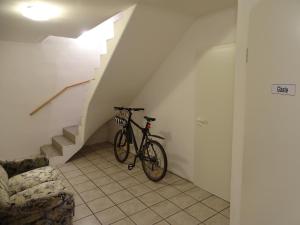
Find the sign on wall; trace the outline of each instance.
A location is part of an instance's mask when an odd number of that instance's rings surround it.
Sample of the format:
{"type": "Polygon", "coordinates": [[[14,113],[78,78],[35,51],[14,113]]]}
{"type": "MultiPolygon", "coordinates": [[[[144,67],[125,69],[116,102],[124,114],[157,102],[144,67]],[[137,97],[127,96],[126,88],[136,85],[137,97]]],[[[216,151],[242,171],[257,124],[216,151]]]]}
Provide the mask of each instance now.
{"type": "Polygon", "coordinates": [[[272,94],[276,94],[285,95],[295,96],[296,94],[296,84],[272,84],[272,94]]]}

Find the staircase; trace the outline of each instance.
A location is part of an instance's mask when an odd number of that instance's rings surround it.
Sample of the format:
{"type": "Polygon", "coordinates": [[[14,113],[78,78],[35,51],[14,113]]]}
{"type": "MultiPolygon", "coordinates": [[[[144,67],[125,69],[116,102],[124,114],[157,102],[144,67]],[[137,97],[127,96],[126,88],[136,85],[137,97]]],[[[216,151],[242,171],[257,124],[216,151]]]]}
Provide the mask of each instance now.
{"type": "Polygon", "coordinates": [[[81,146],[78,140],[78,126],[69,126],[71,127],[67,127],[63,128],[63,135],[56,136],[52,137],[52,142],[51,144],[42,146],[40,150],[41,150],[41,154],[49,158],[51,166],[52,165],[57,165],[65,163],[66,159],[68,159],[72,157],[78,150],[81,146]]]}
{"type": "Polygon", "coordinates": [[[133,6],[114,17],[113,22],[113,31],[111,35],[103,34],[102,39],[98,39],[103,43],[103,38],[104,36],[105,47],[105,51],[100,52],[100,58],[101,66],[95,70],[94,79],[89,81],[90,85],[89,92],[87,95],[86,105],[79,125],[75,125],[63,128],[62,135],[52,137],[51,144],[44,145],[40,148],[41,154],[49,158],[50,165],[60,165],[66,162],[75,154],[80,150],[86,141],[90,136],[86,137],[84,132],[85,128],[86,111],[90,103],[90,101],[95,91],[101,80],[102,75],[110,61],[115,49],[118,44],[130,18],[136,6],[133,6]]]}

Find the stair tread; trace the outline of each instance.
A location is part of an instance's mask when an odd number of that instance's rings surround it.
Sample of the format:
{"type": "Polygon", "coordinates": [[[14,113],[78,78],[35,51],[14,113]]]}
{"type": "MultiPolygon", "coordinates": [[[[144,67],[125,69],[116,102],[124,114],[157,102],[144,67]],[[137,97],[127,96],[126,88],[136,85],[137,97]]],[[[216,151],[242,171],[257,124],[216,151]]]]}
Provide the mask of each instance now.
{"type": "Polygon", "coordinates": [[[75,144],[70,140],[64,136],[62,135],[57,136],[53,137],[53,138],[56,142],[62,146],[66,146],[73,145],[75,144]]]}
{"type": "Polygon", "coordinates": [[[51,157],[60,156],[62,155],[59,150],[57,150],[54,146],[50,144],[51,145],[45,145],[41,147],[42,152],[44,152],[45,153],[47,157],[51,157]]]}
{"type": "Polygon", "coordinates": [[[79,127],[78,125],[74,125],[74,126],[65,127],[64,130],[65,130],[72,134],[76,136],[78,135],[78,131],[79,127]]]}

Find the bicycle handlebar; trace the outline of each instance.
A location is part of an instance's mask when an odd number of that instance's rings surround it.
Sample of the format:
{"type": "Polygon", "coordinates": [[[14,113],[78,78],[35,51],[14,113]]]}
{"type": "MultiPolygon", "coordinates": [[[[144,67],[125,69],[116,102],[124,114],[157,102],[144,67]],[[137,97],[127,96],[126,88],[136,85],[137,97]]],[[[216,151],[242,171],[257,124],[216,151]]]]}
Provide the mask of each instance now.
{"type": "Polygon", "coordinates": [[[120,110],[135,111],[144,111],[144,108],[133,108],[119,107],[114,107],[115,110],[120,110]]]}

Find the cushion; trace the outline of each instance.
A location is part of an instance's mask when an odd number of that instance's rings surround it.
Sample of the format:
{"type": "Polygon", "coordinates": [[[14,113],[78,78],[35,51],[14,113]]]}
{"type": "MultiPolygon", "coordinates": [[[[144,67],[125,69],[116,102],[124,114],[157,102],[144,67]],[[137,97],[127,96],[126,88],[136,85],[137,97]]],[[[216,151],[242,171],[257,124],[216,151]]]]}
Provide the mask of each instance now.
{"type": "Polygon", "coordinates": [[[9,194],[10,196],[17,193],[33,187],[40,184],[50,181],[54,181],[58,179],[59,175],[58,171],[52,167],[48,166],[44,167],[43,167],[36,169],[17,175],[13,177],[8,180],[8,184],[9,194]]]}
{"type": "Polygon", "coordinates": [[[23,205],[27,202],[31,200],[44,199],[48,197],[50,198],[65,190],[64,186],[60,180],[55,180],[57,181],[51,181],[40,184],[33,187],[17,193],[11,196],[9,201],[13,204],[19,205],[23,205]]]}
{"type": "Polygon", "coordinates": [[[0,207],[3,208],[8,206],[9,204],[8,184],[8,176],[6,172],[0,164],[0,207]]]}
{"type": "Polygon", "coordinates": [[[8,181],[8,175],[4,168],[0,165],[0,179],[4,181],[2,182],[5,182],[7,185],[8,181]]]}
{"type": "Polygon", "coordinates": [[[8,207],[10,203],[9,200],[8,188],[6,184],[2,181],[0,179],[0,208],[4,208],[8,207]]]}

